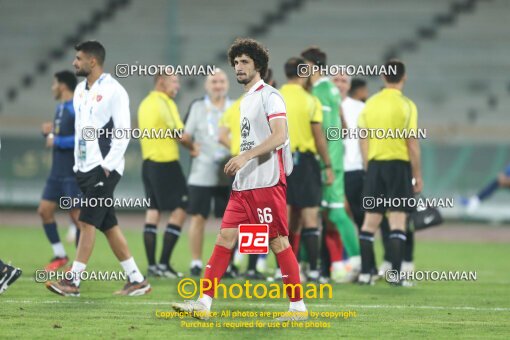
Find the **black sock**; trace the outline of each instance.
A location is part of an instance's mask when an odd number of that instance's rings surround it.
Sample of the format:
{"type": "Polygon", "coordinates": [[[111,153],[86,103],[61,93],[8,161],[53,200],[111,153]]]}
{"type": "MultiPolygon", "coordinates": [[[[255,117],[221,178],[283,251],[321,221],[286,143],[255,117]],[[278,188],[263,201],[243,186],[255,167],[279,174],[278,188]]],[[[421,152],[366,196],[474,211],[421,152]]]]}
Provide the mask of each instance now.
{"type": "Polygon", "coordinates": [[[80,234],[80,230],[77,226],[76,228],[75,244],[75,245],[77,249],[79,242],[80,234]]]}
{"type": "Polygon", "coordinates": [[[319,251],[319,230],[316,228],[304,228],[301,233],[301,240],[304,244],[307,251],[308,258],[311,272],[317,270],[318,259],[319,251]]]}
{"type": "Polygon", "coordinates": [[[144,242],[146,254],[149,266],[152,266],[156,264],[155,257],[156,246],[157,230],[157,226],[153,224],[145,224],[144,229],[143,235],[144,237],[144,242]]]}
{"type": "Polygon", "coordinates": [[[252,254],[248,256],[248,266],[247,270],[249,271],[251,270],[255,271],[256,270],[256,266],[258,258],[258,254],[252,254]]]}
{"type": "Polygon", "coordinates": [[[323,223],[321,239],[321,248],[320,255],[321,262],[320,260],[321,266],[321,275],[325,277],[330,277],[330,270],[331,264],[330,255],[328,249],[326,245],[326,235],[327,235],[325,223],[323,223]]]}
{"type": "Polygon", "coordinates": [[[163,250],[160,259],[159,264],[169,265],[171,255],[180,235],[181,229],[179,226],[172,224],[168,224],[166,230],[165,230],[163,250]]]}
{"type": "Polygon", "coordinates": [[[391,251],[389,237],[390,233],[390,229],[388,221],[389,220],[385,217],[384,216],[380,226],[384,250],[384,261],[391,262],[391,255],[390,257],[391,251]]]}
{"type": "Polygon", "coordinates": [[[367,274],[371,273],[372,268],[375,267],[375,258],[373,245],[374,241],[374,234],[366,231],[362,231],[359,233],[361,256],[361,274],[367,274]]]}
{"type": "Polygon", "coordinates": [[[413,261],[414,243],[414,231],[407,231],[406,234],[406,240],[404,254],[404,261],[408,262],[412,262],[413,261]]]}
{"type": "Polygon", "coordinates": [[[389,240],[391,253],[391,257],[392,269],[400,273],[402,259],[403,259],[404,248],[406,240],[405,232],[398,230],[394,230],[390,232],[389,240]]]}
{"type": "Polygon", "coordinates": [[[47,237],[51,244],[59,243],[60,241],[59,235],[57,229],[57,224],[55,222],[51,223],[43,224],[44,230],[47,237]]]}

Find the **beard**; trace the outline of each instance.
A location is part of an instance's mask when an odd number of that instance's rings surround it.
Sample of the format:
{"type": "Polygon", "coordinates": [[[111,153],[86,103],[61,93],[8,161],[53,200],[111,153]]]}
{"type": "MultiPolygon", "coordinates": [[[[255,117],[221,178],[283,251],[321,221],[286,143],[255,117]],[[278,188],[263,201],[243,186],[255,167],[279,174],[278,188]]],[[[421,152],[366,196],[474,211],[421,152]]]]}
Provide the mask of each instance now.
{"type": "Polygon", "coordinates": [[[81,69],[75,71],[75,75],[78,76],[87,77],[90,73],[91,72],[81,69]]]}
{"type": "Polygon", "coordinates": [[[245,85],[251,82],[253,79],[255,75],[254,75],[250,78],[246,77],[245,79],[240,79],[236,77],[237,82],[240,84],[245,85]]]}

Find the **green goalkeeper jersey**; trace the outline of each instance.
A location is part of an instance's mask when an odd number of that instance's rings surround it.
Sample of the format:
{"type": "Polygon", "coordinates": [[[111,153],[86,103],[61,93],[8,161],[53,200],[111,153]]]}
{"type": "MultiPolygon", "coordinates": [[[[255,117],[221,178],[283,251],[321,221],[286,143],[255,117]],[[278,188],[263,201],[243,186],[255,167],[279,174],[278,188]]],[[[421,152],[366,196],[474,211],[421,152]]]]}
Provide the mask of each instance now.
{"type": "MultiPolygon", "coordinates": [[[[329,156],[331,161],[332,169],[335,171],[343,171],[343,142],[340,136],[341,123],[340,112],[341,96],[338,89],[330,79],[326,77],[321,78],[313,85],[312,92],[320,101],[322,105],[323,117],[322,127],[327,141],[329,156]],[[334,128],[336,131],[328,133],[328,128],[334,128]]],[[[322,160],[321,161],[321,166],[324,167],[322,160]]]]}

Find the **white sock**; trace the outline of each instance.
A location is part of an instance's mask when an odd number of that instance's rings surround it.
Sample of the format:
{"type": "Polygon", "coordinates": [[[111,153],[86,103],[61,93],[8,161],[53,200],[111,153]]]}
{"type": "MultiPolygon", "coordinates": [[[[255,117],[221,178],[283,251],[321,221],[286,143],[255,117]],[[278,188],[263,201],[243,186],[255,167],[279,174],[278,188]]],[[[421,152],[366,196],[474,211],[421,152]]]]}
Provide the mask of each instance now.
{"type": "Polygon", "coordinates": [[[192,259],[191,264],[190,266],[193,267],[197,266],[201,268],[203,267],[203,264],[201,260],[193,260],[192,259]]]}
{"type": "Polygon", "coordinates": [[[301,300],[293,302],[291,301],[290,303],[289,310],[296,310],[302,312],[308,311],[307,310],[303,299],[301,299],[301,300]]]}
{"type": "Polygon", "coordinates": [[[55,256],[58,257],[64,257],[66,256],[66,252],[64,247],[62,243],[60,242],[52,244],[53,251],[55,256]]]}
{"type": "Polygon", "coordinates": [[[80,282],[80,273],[86,270],[86,264],[77,261],[73,261],[72,268],[71,266],[71,271],[74,275],[73,282],[76,286],[79,286],[80,282]]]}
{"type": "Polygon", "coordinates": [[[332,271],[339,271],[343,269],[344,267],[344,265],[342,261],[334,261],[336,262],[332,262],[331,267],[332,265],[332,271]]]}
{"type": "Polygon", "coordinates": [[[242,254],[238,251],[235,251],[234,254],[234,258],[233,262],[235,266],[240,267],[242,264],[244,258],[244,254],[242,254]]]}
{"type": "Polygon", "coordinates": [[[349,262],[353,270],[359,271],[361,267],[361,256],[353,256],[349,258],[349,262]]]}
{"type": "Polygon", "coordinates": [[[133,257],[130,258],[124,261],[121,261],[120,263],[124,270],[127,274],[130,282],[142,282],[144,279],[135,262],[133,257]]]}
{"type": "Polygon", "coordinates": [[[211,308],[213,298],[206,294],[203,294],[203,297],[197,299],[199,300],[196,300],[204,304],[209,311],[211,308]]]}

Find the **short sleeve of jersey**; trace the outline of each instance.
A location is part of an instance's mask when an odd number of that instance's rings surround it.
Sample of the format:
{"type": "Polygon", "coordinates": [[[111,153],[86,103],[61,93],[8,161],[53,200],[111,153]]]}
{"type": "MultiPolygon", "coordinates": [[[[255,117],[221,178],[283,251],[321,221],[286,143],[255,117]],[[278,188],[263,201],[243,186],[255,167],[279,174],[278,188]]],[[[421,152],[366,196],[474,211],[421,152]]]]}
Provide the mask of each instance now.
{"type": "Polygon", "coordinates": [[[410,110],[409,120],[408,122],[407,129],[412,130],[417,130],[418,126],[418,117],[416,105],[411,100],[407,99],[408,104],[409,102],[410,110]]]}
{"type": "Polygon", "coordinates": [[[219,124],[220,127],[224,127],[229,128],[230,126],[230,121],[233,111],[233,106],[232,106],[226,110],[220,119],[218,124],[219,124]]]}
{"type": "Polygon", "coordinates": [[[284,101],[282,97],[274,93],[273,93],[269,95],[267,104],[265,109],[267,110],[266,114],[269,121],[276,118],[286,118],[286,109],[284,101]]]}
{"type": "Polygon", "coordinates": [[[359,116],[357,123],[358,127],[363,129],[367,128],[366,123],[365,117],[368,104],[362,111],[359,116]]]}
{"type": "Polygon", "coordinates": [[[187,133],[193,135],[196,129],[197,123],[197,114],[196,110],[197,106],[195,102],[191,107],[187,118],[184,130],[187,133]]]}
{"type": "Polygon", "coordinates": [[[162,100],[160,104],[161,106],[161,114],[168,127],[171,129],[182,129],[185,127],[184,126],[181,120],[176,106],[174,102],[172,101],[168,101],[162,100]]]}
{"type": "Polygon", "coordinates": [[[311,119],[312,124],[313,123],[322,123],[323,121],[323,116],[322,105],[320,101],[316,96],[312,96],[313,100],[313,105],[314,107],[311,119]]]}

